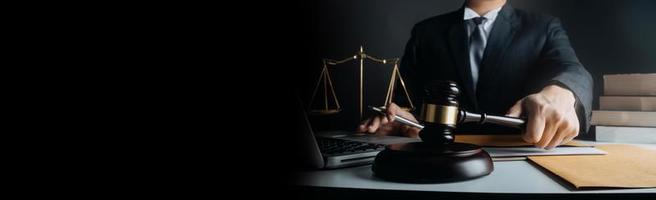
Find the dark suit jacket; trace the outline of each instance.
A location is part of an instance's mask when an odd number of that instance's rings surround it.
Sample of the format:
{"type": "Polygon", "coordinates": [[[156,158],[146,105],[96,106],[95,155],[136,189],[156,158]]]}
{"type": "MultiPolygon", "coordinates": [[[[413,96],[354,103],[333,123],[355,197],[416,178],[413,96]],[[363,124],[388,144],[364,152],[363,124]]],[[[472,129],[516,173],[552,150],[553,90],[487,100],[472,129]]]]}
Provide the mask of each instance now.
{"type": "MultiPolygon", "coordinates": [[[[538,92],[544,87],[551,84],[557,84],[571,90],[577,98],[577,114],[580,121],[581,131],[585,132],[589,126],[589,118],[591,110],[593,79],[579,61],[559,20],[554,17],[529,13],[521,10],[514,9],[507,3],[499,13],[490,34],[479,71],[479,78],[476,92],[473,90],[468,58],[468,39],[463,18],[463,8],[456,11],[430,18],[420,22],[414,26],[411,37],[407,44],[401,65],[401,73],[407,81],[414,100],[420,105],[424,95],[423,86],[431,80],[450,80],[458,83],[461,89],[459,100],[461,107],[469,111],[503,115],[516,101],[530,94],[538,92]]],[[[483,127],[471,125],[462,126],[458,125],[458,133],[474,132],[499,133],[509,133],[518,131],[494,126],[483,127]]]]}

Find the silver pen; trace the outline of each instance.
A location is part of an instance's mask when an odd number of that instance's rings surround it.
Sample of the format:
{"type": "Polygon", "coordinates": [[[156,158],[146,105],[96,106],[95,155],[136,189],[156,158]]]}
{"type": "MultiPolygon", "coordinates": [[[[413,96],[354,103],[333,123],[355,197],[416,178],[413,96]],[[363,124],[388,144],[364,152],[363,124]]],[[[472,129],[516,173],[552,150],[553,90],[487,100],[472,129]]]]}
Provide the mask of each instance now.
{"type": "MultiPolygon", "coordinates": [[[[410,126],[421,129],[425,128],[424,127],[424,126],[418,123],[402,117],[397,115],[394,116],[395,121],[397,121],[402,124],[410,126]]],[[[385,107],[380,107],[368,106],[370,109],[384,115],[387,115],[385,107]]]]}

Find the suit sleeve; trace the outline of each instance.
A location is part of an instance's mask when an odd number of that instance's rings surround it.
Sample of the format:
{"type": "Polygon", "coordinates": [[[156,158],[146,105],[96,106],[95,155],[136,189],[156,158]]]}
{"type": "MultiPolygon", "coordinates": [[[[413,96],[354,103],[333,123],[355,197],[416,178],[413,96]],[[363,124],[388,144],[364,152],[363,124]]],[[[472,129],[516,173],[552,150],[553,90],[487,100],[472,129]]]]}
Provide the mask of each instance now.
{"type": "MultiPolygon", "coordinates": [[[[403,56],[400,63],[399,70],[408,90],[410,98],[412,102],[416,108],[413,114],[417,114],[422,102],[421,91],[420,77],[418,77],[418,62],[417,53],[419,38],[417,31],[417,25],[414,26],[411,32],[411,36],[406,45],[403,56]]],[[[407,99],[405,95],[401,90],[402,89],[400,84],[397,84],[395,90],[395,100],[404,105],[408,105],[407,99]]]]}
{"type": "Polygon", "coordinates": [[[593,93],[593,80],[590,74],[579,61],[574,50],[570,44],[568,37],[559,19],[555,18],[548,25],[546,44],[542,52],[542,61],[551,72],[551,77],[547,77],[547,82],[544,86],[555,84],[568,89],[574,93],[576,100],[576,109],[581,128],[580,127],[581,134],[588,131],[592,105],[593,93]]]}

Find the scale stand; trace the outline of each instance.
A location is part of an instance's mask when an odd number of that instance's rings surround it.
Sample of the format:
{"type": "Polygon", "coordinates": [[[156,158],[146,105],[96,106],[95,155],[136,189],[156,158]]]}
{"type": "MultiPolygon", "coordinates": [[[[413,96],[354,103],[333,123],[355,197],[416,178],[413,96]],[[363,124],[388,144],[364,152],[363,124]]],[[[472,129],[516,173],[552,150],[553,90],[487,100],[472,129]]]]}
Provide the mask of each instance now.
{"type": "Polygon", "coordinates": [[[354,60],[359,60],[359,69],[358,102],[359,118],[362,119],[363,115],[363,96],[364,90],[363,86],[364,74],[364,61],[368,60],[382,64],[393,64],[392,74],[391,74],[384,105],[385,107],[392,101],[394,90],[397,80],[400,82],[406,98],[409,104],[408,107],[403,107],[401,108],[407,111],[411,111],[415,109],[401,74],[398,66],[400,61],[398,58],[388,59],[382,59],[374,57],[365,53],[361,45],[359,52],[352,56],[341,60],[323,59],[323,68],[320,74],[319,79],[312,94],[309,107],[310,114],[321,115],[338,114],[341,110],[341,109],[331,78],[329,71],[329,66],[335,66],[354,60]],[[323,82],[323,92],[324,96],[322,108],[318,109],[312,108],[317,92],[323,82]],[[335,105],[332,108],[329,102],[329,95],[331,95],[335,105]]]}

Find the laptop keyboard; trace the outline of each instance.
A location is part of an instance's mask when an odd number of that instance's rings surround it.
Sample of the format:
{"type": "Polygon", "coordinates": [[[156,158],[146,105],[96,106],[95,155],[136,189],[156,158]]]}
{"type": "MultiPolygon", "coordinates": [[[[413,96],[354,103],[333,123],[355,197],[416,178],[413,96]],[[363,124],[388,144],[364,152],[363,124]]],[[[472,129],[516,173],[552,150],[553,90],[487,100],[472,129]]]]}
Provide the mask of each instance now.
{"type": "Polygon", "coordinates": [[[339,139],[327,138],[322,138],[318,137],[317,140],[319,147],[321,151],[324,155],[341,155],[359,153],[376,151],[380,151],[384,149],[385,145],[380,144],[376,144],[361,142],[343,140],[339,139]]]}

